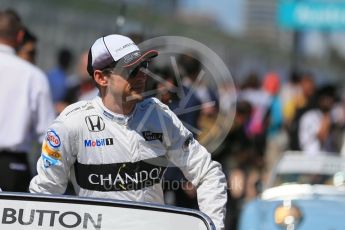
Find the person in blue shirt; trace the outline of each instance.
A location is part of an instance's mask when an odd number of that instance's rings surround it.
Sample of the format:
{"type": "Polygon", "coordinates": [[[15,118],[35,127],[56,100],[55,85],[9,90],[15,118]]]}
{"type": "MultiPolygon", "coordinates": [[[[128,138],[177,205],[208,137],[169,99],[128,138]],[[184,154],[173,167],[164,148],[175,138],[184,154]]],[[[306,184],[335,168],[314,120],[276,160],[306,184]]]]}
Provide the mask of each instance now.
{"type": "Polygon", "coordinates": [[[56,112],[59,113],[63,110],[65,106],[60,106],[63,101],[65,97],[67,90],[67,84],[68,70],[71,64],[73,56],[72,55],[71,51],[65,48],[62,48],[58,53],[58,66],[54,68],[47,73],[48,77],[49,84],[52,92],[52,96],[56,112]]]}

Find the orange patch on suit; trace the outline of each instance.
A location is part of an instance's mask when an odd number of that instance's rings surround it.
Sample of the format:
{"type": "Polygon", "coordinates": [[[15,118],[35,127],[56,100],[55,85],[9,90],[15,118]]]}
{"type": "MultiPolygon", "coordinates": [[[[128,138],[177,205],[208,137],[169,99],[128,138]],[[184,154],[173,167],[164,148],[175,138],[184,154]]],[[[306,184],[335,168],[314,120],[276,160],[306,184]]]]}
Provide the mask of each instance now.
{"type": "Polygon", "coordinates": [[[61,157],[61,154],[57,151],[52,150],[48,145],[45,141],[42,147],[42,152],[55,159],[59,159],[60,161],[61,157]]]}

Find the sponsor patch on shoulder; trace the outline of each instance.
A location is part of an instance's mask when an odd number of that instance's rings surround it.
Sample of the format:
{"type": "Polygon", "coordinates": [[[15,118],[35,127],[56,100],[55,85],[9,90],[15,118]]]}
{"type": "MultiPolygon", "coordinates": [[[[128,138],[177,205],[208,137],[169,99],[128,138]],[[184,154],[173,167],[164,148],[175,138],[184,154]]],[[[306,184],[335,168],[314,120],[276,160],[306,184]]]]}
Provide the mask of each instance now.
{"type": "Polygon", "coordinates": [[[45,140],[42,146],[42,154],[44,154],[55,159],[61,160],[61,153],[54,149],[53,150],[45,140]]]}
{"type": "Polygon", "coordinates": [[[53,130],[48,130],[46,136],[46,140],[50,147],[54,150],[58,150],[61,145],[61,141],[59,135],[53,130]]]}
{"type": "Polygon", "coordinates": [[[182,147],[183,151],[187,152],[189,149],[190,144],[194,143],[194,138],[192,134],[191,134],[186,138],[185,142],[184,142],[182,147]]]}
{"type": "Polygon", "coordinates": [[[45,168],[48,168],[52,166],[59,165],[60,163],[60,161],[51,157],[48,156],[43,153],[41,155],[43,163],[45,168]]]}

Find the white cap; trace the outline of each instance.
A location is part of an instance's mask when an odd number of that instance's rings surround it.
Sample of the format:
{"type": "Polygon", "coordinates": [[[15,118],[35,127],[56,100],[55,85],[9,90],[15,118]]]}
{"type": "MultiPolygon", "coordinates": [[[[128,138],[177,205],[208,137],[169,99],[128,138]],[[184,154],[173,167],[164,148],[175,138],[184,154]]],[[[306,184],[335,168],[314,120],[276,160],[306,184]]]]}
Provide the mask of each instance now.
{"type": "Polygon", "coordinates": [[[127,37],[122,35],[113,34],[103,37],[96,40],[89,50],[87,70],[92,77],[94,70],[99,70],[103,69],[113,63],[120,62],[121,60],[121,64],[124,68],[135,66],[143,61],[157,56],[158,52],[155,50],[150,50],[142,54],[139,48],[131,39],[127,37]]]}

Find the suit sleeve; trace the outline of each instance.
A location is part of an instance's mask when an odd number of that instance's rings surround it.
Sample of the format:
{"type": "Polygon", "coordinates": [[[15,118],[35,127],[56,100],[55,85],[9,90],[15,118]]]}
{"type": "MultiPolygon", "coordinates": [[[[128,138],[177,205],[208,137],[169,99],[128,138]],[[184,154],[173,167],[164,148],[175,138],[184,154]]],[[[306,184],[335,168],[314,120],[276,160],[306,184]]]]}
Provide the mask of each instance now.
{"type": "Polygon", "coordinates": [[[209,216],[214,223],[217,229],[224,229],[224,223],[226,211],[227,193],[227,188],[225,176],[221,169],[221,165],[217,162],[211,159],[211,155],[198,141],[194,139],[192,133],[184,127],[181,121],[169,109],[168,113],[171,120],[171,128],[168,142],[171,144],[168,153],[168,159],[182,170],[186,178],[196,186],[198,203],[200,210],[209,216]]]}
{"type": "Polygon", "coordinates": [[[31,181],[29,189],[31,193],[61,194],[65,192],[70,174],[70,170],[76,159],[74,145],[76,138],[74,134],[69,131],[68,127],[58,120],[56,120],[48,130],[43,141],[41,155],[37,163],[37,174],[31,181]]]}

